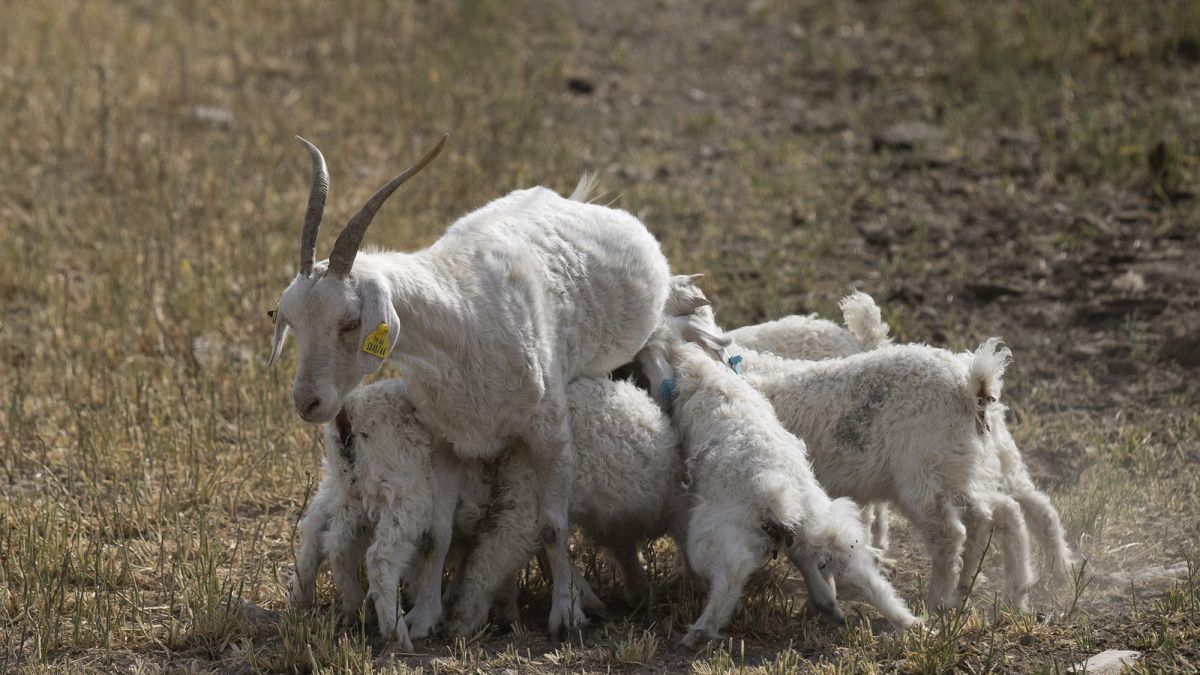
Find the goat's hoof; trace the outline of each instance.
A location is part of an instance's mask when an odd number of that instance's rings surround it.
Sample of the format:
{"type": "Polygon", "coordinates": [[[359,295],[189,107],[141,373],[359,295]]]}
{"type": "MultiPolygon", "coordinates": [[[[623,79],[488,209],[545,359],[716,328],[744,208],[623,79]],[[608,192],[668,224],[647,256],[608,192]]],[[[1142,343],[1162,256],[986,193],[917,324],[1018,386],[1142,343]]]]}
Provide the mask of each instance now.
{"type": "Polygon", "coordinates": [[[451,639],[464,638],[470,638],[479,632],[480,626],[474,622],[468,622],[459,620],[449,622],[445,627],[446,636],[451,639]]]}
{"type": "Polygon", "coordinates": [[[423,623],[415,623],[409,626],[409,635],[412,640],[421,640],[430,636],[433,633],[436,623],[423,623]]]}
{"type": "Polygon", "coordinates": [[[694,651],[706,646],[712,641],[723,639],[723,636],[718,633],[702,630],[691,629],[681,640],[679,644],[683,647],[694,651]]]}
{"type": "Polygon", "coordinates": [[[557,639],[571,629],[583,627],[587,624],[588,620],[578,603],[556,603],[556,607],[552,607],[549,619],[548,630],[550,636],[557,639]]]}
{"type": "Polygon", "coordinates": [[[415,653],[413,650],[413,640],[407,635],[394,634],[393,636],[386,641],[400,651],[408,653],[415,653]]]}
{"type": "Polygon", "coordinates": [[[315,600],[315,593],[309,592],[299,586],[298,582],[293,582],[289,595],[289,605],[295,608],[306,608],[311,607],[315,600]]]}

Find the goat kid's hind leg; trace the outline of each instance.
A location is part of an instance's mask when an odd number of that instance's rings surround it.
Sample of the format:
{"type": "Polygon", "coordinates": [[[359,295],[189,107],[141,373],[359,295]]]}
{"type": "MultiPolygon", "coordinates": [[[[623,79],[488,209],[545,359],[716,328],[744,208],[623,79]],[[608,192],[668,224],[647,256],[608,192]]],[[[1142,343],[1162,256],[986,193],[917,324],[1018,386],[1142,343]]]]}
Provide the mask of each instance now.
{"type": "Polygon", "coordinates": [[[986,578],[979,570],[986,552],[997,540],[999,533],[994,530],[993,503],[978,499],[968,499],[962,512],[966,529],[966,535],[963,548],[962,563],[957,583],[957,593],[960,599],[969,595],[973,585],[986,578]]]}
{"type": "Polygon", "coordinates": [[[423,639],[431,633],[443,615],[442,592],[442,582],[446,559],[452,543],[455,510],[458,501],[461,473],[458,460],[451,452],[436,452],[433,459],[437,488],[435,493],[433,526],[430,533],[430,549],[424,557],[421,572],[417,581],[413,610],[405,617],[411,639],[423,639]]]}
{"type": "Polygon", "coordinates": [[[764,544],[759,536],[749,534],[740,527],[726,525],[712,528],[689,539],[689,558],[696,566],[696,571],[706,582],[708,594],[703,611],[695,623],[691,625],[682,641],[683,646],[694,649],[707,642],[721,637],[720,631],[728,624],[741,598],[747,579],[762,565],[764,544]]]}
{"type": "Polygon", "coordinates": [[[624,600],[632,607],[636,607],[644,602],[649,591],[649,583],[644,569],[639,558],[635,541],[625,540],[608,546],[609,556],[619,572],[624,592],[624,600]]]}
{"type": "MultiPolygon", "coordinates": [[[[564,405],[551,403],[537,426],[535,437],[528,439],[540,494],[539,514],[540,535],[550,569],[552,584],[552,598],[548,629],[551,636],[560,635],[565,629],[586,624],[586,619],[574,580],[573,567],[568,552],[567,542],[569,534],[569,507],[575,468],[575,450],[569,424],[569,413],[564,405]]],[[[565,395],[560,387],[559,401],[565,401],[565,395]]]]}
{"type": "Polygon", "coordinates": [[[877,502],[871,505],[872,519],[868,527],[871,534],[871,545],[885,554],[890,545],[890,508],[886,502],[877,502]]]}
{"type": "Polygon", "coordinates": [[[927,597],[927,606],[930,613],[954,605],[959,573],[962,568],[962,550],[966,535],[966,529],[952,499],[945,498],[910,508],[910,519],[924,534],[932,562],[929,591],[927,597]]]}
{"type": "Polygon", "coordinates": [[[875,563],[873,554],[861,548],[856,548],[851,551],[842,573],[846,582],[859,589],[870,603],[875,606],[896,631],[901,631],[921,621],[911,612],[890,583],[883,577],[875,563]]]}
{"type": "MultiPolygon", "coordinates": [[[[583,607],[587,612],[595,614],[603,614],[606,610],[605,604],[594,592],[585,576],[579,568],[572,564],[572,583],[578,594],[583,607]]],[[[540,571],[544,577],[549,575],[549,563],[543,548],[537,551],[537,560],[540,571]]]]}
{"type": "Polygon", "coordinates": [[[333,581],[341,599],[341,614],[346,621],[354,621],[363,605],[366,594],[360,583],[358,573],[359,566],[371,541],[371,532],[363,514],[347,509],[342,509],[331,518],[328,528],[322,536],[323,546],[329,559],[333,581]]]}
{"type": "Polygon", "coordinates": [[[413,647],[403,615],[399,594],[399,583],[410,566],[417,551],[415,544],[407,538],[396,522],[388,522],[390,516],[384,516],[384,520],[376,527],[375,540],[368,549],[366,555],[367,574],[370,587],[370,594],[373,598],[380,632],[385,640],[395,640],[402,649],[411,653],[413,647]]]}
{"type": "Polygon", "coordinates": [[[1046,494],[1031,487],[1027,491],[1018,493],[1013,496],[1023,510],[1028,528],[1036,538],[1042,549],[1054,581],[1060,585],[1068,583],[1071,579],[1073,567],[1078,560],[1067,545],[1065,529],[1062,525],[1060,517],[1046,494]]]}
{"type": "Polygon", "coordinates": [[[301,545],[297,555],[296,569],[291,581],[289,597],[291,605],[299,607],[309,607],[315,599],[316,576],[325,554],[322,544],[323,533],[328,529],[332,515],[331,490],[323,481],[299,525],[301,545]]]}
{"type": "Polygon", "coordinates": [[[995,504],[995,528],[1001,539],[1005,558],[1006,593],[1011,601],[1021,610],[1026,611],[1030,610],[1029,595],[1033,578],[1030,547],[1030,537],[1021,507],[1015,499],[1005,496],[995,504]]]}

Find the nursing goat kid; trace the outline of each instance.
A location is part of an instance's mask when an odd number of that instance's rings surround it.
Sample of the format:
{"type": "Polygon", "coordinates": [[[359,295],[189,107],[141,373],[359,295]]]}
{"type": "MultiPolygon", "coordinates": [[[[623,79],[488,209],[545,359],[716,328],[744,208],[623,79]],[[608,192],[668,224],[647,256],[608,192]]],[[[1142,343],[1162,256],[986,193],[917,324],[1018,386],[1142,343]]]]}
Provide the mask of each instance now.
{"type": "MultiPolygon", "coordinates": [[[[996,407],[1004,369],[1011,354],[993,337],[968,357],[922,345],[886,346],[855,355],[819,361],[797,361],[745,349],[732,355],[745,381],[769,400],[780,423],[806,443],[816,476],[830,495],[850,497],[862,503],[886,501],[898,506],[923,535],[934,563],[927,602],[931,610],[953,604],[963,563],[963,547],[967,532],[958,507],[967,498],[994,454],[988,447],[988,412],[996,407]]],[[[708,349],[724,354],[730,343],[715,325],[708,307],[700,309],[688,321],[701,326],[692,332],[713,337],[707,340],[708,349]]],[[[1020,558],[1021,537],[1014,537],[1014,558],[1020,558]]],[[[652,383],[655,392],[664,389],[659,383],[652,383]]]]}
{"type": "MultiPolygon", "coordinates": [[[[891,344],[888,325],[883,321],[880,309],[870,295],[857,290],[839,301],[845,327],[814,315],[793,315],[728,331],[725,335],[741,348],[767,352],[787,359],[817,360],[847,356],[891,344]]],[[[861,505],[864,523],[870,531],[872,545],[884,552],[889,548],[889,515],[887,503],[875,502],[861,505]]],[[[687,291],[675,290],[677,295],[687,291]]]]}
{"type": "MultiPolygon", "coordinates": [[[[503,609],[516,572],[528,561],[538,542],[536,505],[530,496],[538,480],[527,448],[516,443],[496,462],[458,462],[408,399],[408,388],[404,380],[389,380],[362,387],[348,395],[336,420],[325,428],[326,452],[322,481],[300,525],[301,547],[291,593],[293,604],[311,604],[320,562],[329,559],[344,614],[356,614],[365,596],[355,573],[364,553],[371,595],[382,634],[411,650],[410,634],[399,611],[398,583],[407,580],[419,596],[427,591],[420,584],[431,583],[441,593],[441,561],[434,559],[430,540],[440,502],[448,491],[460,496],[454,511],[458,535],[474,540],[462,569],[458,569],[453,632],[472,633],[486,621],[488,609],[499,592],[501,610],[512,620],[512,608],[503,609]],[[425,571],[436,564],[437,575],[426,578],[425,571]]],[[[566,387],[573,437],[578,453],[571,511],[572,522],[612,555],[630,598],[640,598],[648,586],[635,549],[639,541],[681,528],[686,498],[681,489],[682,463],[671,422],[647,394],[629,383],[581,377],[566,387]]],[[[428,634],[431,625],[409,614],[412,639],[428,634]]],[[[574,579],[586,604],[599,604],[580,577],[574,579]]]]}
{"type": "Polygon", "coordinates": [[[707,600],[701,616],[689,629],[683,643],[692,647],[716,637],[730,619],[750,575],[781,547],[804,575],[813,605],[828,615],[841,618],[834,592],[834,578],[839,578],[860,590],[896,629],[901,630],[918,622],[879,571],[854,501],[846,498],[832,500],[817,482],[807,457],[805,443],[779,424],[768,401],[720,359],[684,337],[712,345],[703,333],[696,336],[692,317],[666,319],[667,335],[655,344],[665,345],[665,357],[674,374],[666,386],[675,424],[686,459],[685,481],[694,500],[687,527],[686,548],[689,563],[707,587],[707,600]]]}
{"type": "MultiPolygon", "coordinates": [[[[638,219],[623,211],[567,199],[543,187],[516,191],[458,219],[431,247],[414,253],[358,251],[367,228],[381,205],[398,187],[432,161],[445,143],[445,138],[418,163],[380,188],[342,230],[326,263],[314,263],[315,243],[330,183],[325,161],[317,148],[301,138],[312,160],[312,184],[301,240],[299,273],[281,296],[270,361],[277,357],[289,331],[296,335],[300,353],[292,396],[299,415],[310,423],[334,418],[346,394],[390,357],[405,373],[410,399],[462,460],[495,458],[511,439],[527,442],[537,473],[538,519],[554,586],[549,628],[552,633],[584,619],[570,585],[571,566],[566,547],[568,510],[574,459],[564,387],[577,376],[602,375],[634,357],[657,324],[667,295],[668,267],[657,242],[638,219]]],[[[434,529],[433,548],[442,552],[450,546],[448,524],[434,529]]]]}

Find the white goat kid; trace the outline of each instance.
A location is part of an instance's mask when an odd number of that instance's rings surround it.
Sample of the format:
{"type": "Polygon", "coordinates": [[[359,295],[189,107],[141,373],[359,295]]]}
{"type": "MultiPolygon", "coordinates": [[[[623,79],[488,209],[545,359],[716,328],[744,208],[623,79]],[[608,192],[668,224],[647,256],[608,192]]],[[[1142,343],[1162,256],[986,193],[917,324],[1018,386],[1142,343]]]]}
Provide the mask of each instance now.
{"type": "Polygon", "coordinates": [[[305,607],[313,601],[318,567],[328,558],[344,616],[350,618],[357,614],[365,596],[358,579],[357,568],[365,553],[367,576],[381,634],[386,639],[395,639],[404,650],[413,650],[398,595],[400,581],[411,580],[415,559],[429,553],[435,499],[439,486],[434,467],[435,435],[420,421],[400,379],[362,387],[347,397],[336,419],[325,427],[326,454],[323,477],[300,525],[301,545],[291,586],[291,603],[305,607]]]}
{"type": "MultiPolygon", "coordinates": [[[[315,241],[330,181],[324,160],[317,148],[305,141],[313,163],[312,187],[301,240],[300,272],[281,297],[271,355],[274,361],[289,330],[296,334],[300,353],[292,398],[301,417],[314,423],[332,419],[349,391],[390,357],[403,369],[409,396],[427,421],[463,459],[492,459],[513,439],[527,442],[537,471],[538,518],[554,586],[549,625],[551,634],[585,619],[571,591],[571,566],[566,547],[568,509],[574,460],[564,387],[577,376],[603,374],[634,357],[658,322],[667,293],[668,267],[656,241],[636,218],[622,211],[566,199],[543,187],[517,191],[457,220],[433,246],[415,253],[358,251],[367,227],[388,196],[436,157],[446,138],[420,161],[382,187],[352,219],[339,236],[327,264],[314,264],[315,241]]],[[[434,532],[434,550],[448,549],[448,524],[440,523],[434,532]]]]}
{"type": "Polygon", "coordinates": [[[725,364],[705,353],[700,346],[680,339],[683,335],[692,338],[690,318],[669,319],[670,335],[663,343],[674,377],[670,386],[672,414],[686,457],[686,476],[693,498],[686,539],[687,559],[706,585],[708,594],[704,610],[685,636],[684,644],[694,647],[704,640],[716,638],[730,619],[750,575],[781,547],[804,575],[813,604],[827,614],[841,619],[831,582],[837,576],[860,590],[894,627],[901,630],[918,622],[877,568],[855,505],[850,499],[831,500],[817,482],[807,458],[805,444],[779,424],[768,401],[725,364]]]}
{"type": "MultiPolygon", "coordinates": [[[[791,315],[775,320],[738,328],[725,333],[741,348],[765,352],[787,359],[818,360],[847,356],[891,344],[888,325],[883,321],[880,309],[870,295],[857,290],[839,301],[845,328],[815,315],[791,315]]],[[[871,531],[871,545],[885,552],[889,547],[889,511],[886,502],[861,504],[864,524],[871,531]]]]}
{"type": "MultiPolygon", "coordinates": [[[[516,446],[490,466],[481,462],[458,462],[407,399],[407,388],[403,380],[391,380],[361,387],[346,397],[341,414],[327,428],[325,470],[318,490],[301,523],[302,543],[291,593],[294,604],[310,604],[319,564],[328,557],[345,614],[356,614],[364,596],[355,574],[363,550],[381,632],[411,649],[409,638],[422,638],[430,626],[417,627],[409,614],[410,635],[399,616],[396,588],[399,580],[408,579],[422,595],[425,573],[413,574],[417,563],[438,569],[433,592],[441,592],[441,561],[434,558],[430,537],[443,493],[451,490],[461,498],[454,512],[460,534],[475,540],[457,576],[454,631],[471,634],[486,621],[488,607],[534,551],[539,537],[535,501],[530,498],[538,480],[527,449],[516,446]]],[[[682,464],[670,421],[649,396],[629,383],[581,377],[567,387],[573,437],[578,453],[571,520],[612,555],[631,599],[640,598],[648,586],[637,556],[636,543],[670,530],[685,511],[680,487],[682,464]]],[[[574,578],[586,604],[600,604],[581,577],[574,578]]]]}

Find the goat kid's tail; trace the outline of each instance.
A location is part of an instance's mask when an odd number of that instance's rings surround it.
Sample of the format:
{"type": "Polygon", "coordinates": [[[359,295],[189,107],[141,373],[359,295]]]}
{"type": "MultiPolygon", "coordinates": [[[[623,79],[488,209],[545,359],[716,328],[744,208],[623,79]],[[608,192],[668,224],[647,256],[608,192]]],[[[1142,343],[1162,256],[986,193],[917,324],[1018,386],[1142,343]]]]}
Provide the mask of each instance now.
{"type": "Polygon", "coordinates": [[[599,186],[599,173],[590,171],[584,171],[577,185],[571,194],[568,199],[579,202],[587,203],[596,197],[599,186]]]}
{"type": "Polygon", "coordinates": [[[856,291],[841,299],[839,304],[846,327],[861,344],[864,350],[871,350],[890,343],[889,328],[882,318],[880,309],[871,296],[860,291],[856,291]]]}
{"type": "Polygon", "coordinates": [[[790,532],[802,521],[805,514],[805,505],[793,478],[782,472],[771,470],[767,470],[755,475],[752,481],[755,503],[772,517],[774,522],[790,532]]]}
{"type": "Polygon", "coordinates": [[[1003,375],[1012,358],[1011,352],[998,337],[993,337],[988,339],[970,355],[969,382],[975,401],[977,429],[981,435],[989,430],[988,413],[990,407],[1000,399],[1003,383],[1003,375]]]}

